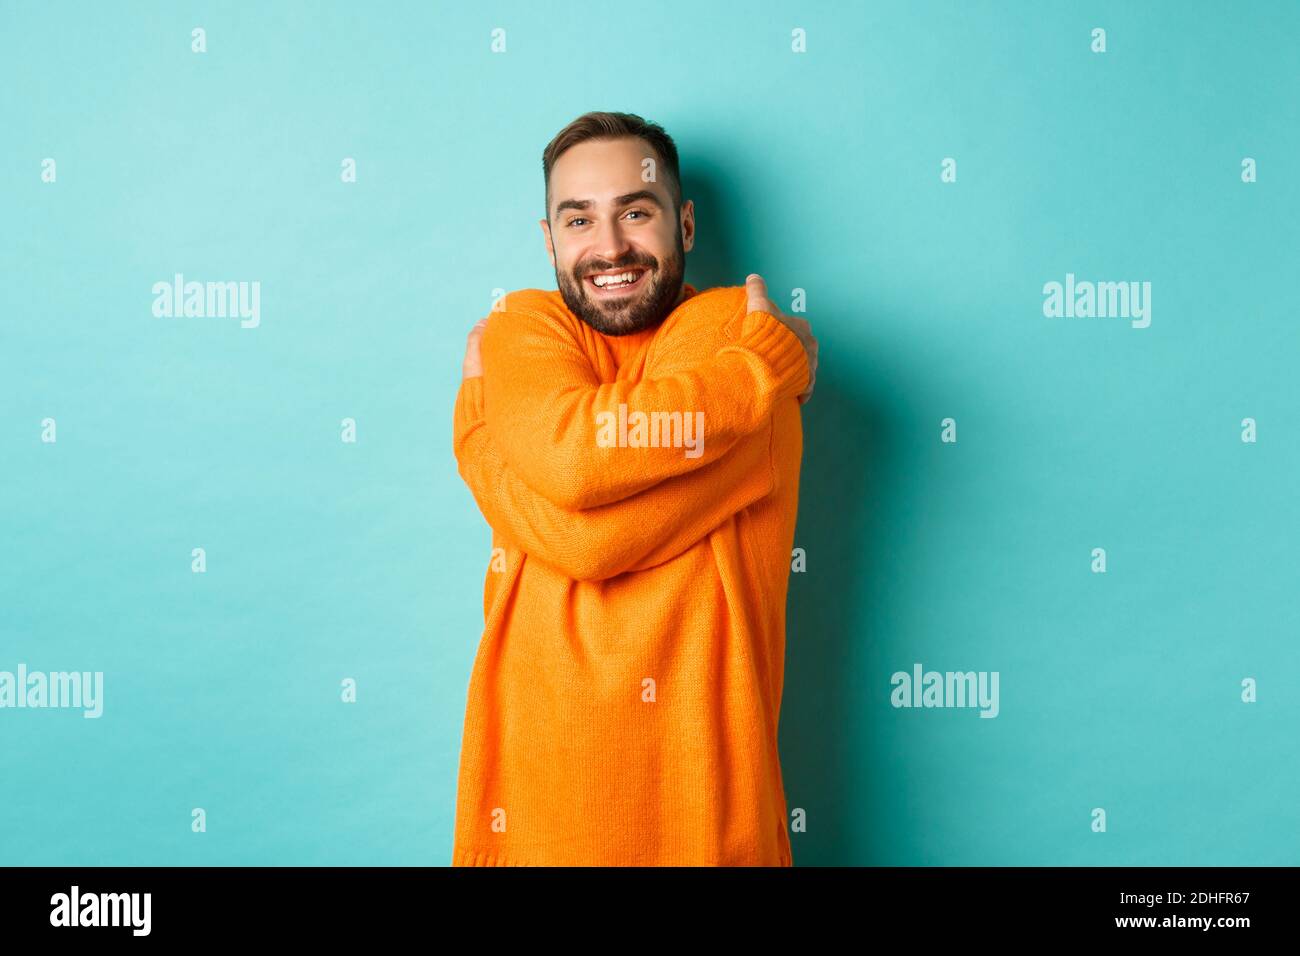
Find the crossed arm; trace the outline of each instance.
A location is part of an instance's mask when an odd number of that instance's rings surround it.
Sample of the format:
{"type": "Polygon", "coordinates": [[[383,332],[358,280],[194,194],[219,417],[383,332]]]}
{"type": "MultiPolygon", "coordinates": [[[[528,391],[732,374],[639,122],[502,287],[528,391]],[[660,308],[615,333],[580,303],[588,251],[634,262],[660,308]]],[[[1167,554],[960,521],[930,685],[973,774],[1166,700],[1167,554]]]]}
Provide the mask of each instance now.
{"type": "Polygon", "coordinates": [[[564,509],[583,509],[621,501],[666,480],[703,469],[725,457],[741,441],[769,423],[775,402],[798,394],[807,374],[804,349],[794,334],[770,313],[753,311],[744,303],[723,327],[698,323],[661,332],[641,379],[602,382],[578,340],[556,328],[555,320],[530,312],[504,312],[493,315],[481,334],[485,409],[491,435],[505,461],[526,484],[564,509]],[[625,413],[671,413],[704,423],[700,454],[687,456],[680,445],[656,442],[657,447],[600,446],[596,440],[598,424],[618,420],[621,407],[625,413]]]}
{"type": "Polygon", "coordinates": [[[638,382],[602,383],[573,336],[542,315],[500,312],[484,327],[482,370],[467,368],[455,409],[454,444],[460,472],[489,523],[499,535],[575,580],[594,581],[654,566],[680,554],[732,516],[772,493],[776,486],[771,437],[773,404],[799,395],[811,383],[811,367],[802,342],[771,313],[744,308],[718,334],[670,334],[638,382]],[[619,403],[639,410],[703,411],[707,435],[702,455],[687,458],[681,447],[601,448],[594,439],[597,413],[616,413],[619,403]]]}
{"type": "Polygon", "coordinates": [[[775,489],[775,473],[770,456],[770,425],[733,448],[731,453],[696,471],[665,480],[640,493],[615,502],[584,509],[565,509],[532,489],[510,467],[495,446],[483,416],[483,376],[463,381],[456,403],[454,439],[459,470],[489,524],[499,535],[575,580],[595,581],[656,565],[677,556],[736,513],[770,494],[775,489]]]}

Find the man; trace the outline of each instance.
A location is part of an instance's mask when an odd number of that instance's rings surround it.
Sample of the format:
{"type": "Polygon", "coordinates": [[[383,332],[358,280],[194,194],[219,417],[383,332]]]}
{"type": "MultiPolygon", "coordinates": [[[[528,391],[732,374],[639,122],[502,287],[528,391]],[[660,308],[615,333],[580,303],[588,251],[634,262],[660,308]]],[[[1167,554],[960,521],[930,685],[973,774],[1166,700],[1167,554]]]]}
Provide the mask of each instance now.
{"type": "Polygon", "coordinates": [[[547,214],[541,225],[559,289],[514,291],[470,335],[454,417],[458,468],[493,531],[493,557],[485,588],[485,628],[471,676],[458,786],[453,865],[793,865],[776,737],[783,676],[785,604],[796,516],[801,449],[801,405],[811,395],[818,349],[806,320],[783,316],[754,274],[744,286],[697,290],[683,282],[685,258],[694,241],[693,203],[682,201],[677,150],[663,128],[628,113],[588,113],[561,131],[543,153],[547,214]]]}

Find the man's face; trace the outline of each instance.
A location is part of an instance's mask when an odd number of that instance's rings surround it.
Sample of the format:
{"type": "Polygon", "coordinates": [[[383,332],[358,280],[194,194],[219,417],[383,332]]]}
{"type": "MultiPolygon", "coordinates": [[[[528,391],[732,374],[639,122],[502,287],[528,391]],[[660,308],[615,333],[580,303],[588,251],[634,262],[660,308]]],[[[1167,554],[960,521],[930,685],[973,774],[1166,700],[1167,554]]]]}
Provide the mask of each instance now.
{"type": "Polygon", "coordinates": [[[683,203],[680,222],[674,213],[672,195],[662,176],[655,183],[642,180],[643,159],[658,159],[649,143],[639,138],[626,138],[586,141],[566,150],[551,168],[549,221],[541,221],[559,290],[568,308],[589,326],[606,335],[624,335],[658,325],[678,303],[683,291],[684,257],[694,243],[693,203],[683,203]],[[632,273],[633,281],[600,287],[592,277],[599,274],[632,273]]]}

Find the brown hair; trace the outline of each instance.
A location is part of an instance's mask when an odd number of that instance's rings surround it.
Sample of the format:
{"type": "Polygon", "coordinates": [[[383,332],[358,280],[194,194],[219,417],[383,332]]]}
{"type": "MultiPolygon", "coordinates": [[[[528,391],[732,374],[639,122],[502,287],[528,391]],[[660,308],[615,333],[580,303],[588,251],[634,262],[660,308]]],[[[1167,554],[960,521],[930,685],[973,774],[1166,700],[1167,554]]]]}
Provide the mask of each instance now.
{"type": "Polygon", "coordinates": [[[550,221],[550,174],[555,163],[561,155],[571,147],[588,140],[637,137],[646,141],[658,155],[660,168],[667,171],[669,191],[679,216],[682,198],[678,153],[674,141],[661,126],[630,113],[593,111],[584,114],[571,122],[554,137],[544,150],[543,163],[546,197],[546,219],[550,221]]]}

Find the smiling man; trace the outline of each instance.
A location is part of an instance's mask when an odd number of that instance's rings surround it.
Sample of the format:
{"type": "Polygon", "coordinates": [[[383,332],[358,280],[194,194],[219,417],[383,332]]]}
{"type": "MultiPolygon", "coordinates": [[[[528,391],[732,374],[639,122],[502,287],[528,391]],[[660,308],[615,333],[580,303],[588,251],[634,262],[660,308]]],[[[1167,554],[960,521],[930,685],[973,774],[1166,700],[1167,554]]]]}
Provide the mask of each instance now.
{"type": "Polygon", "coordinates": [[[802,410],[814,382],[818,347],[806,320],[782,315],[755,274],[743,285],[698,291],[684,280],[685,256],[695,242],[693,203],[683,202],[676,147],[661,127],[625,113],[588,113],[562,130],[543,152],[547,214],[541,225],[559,289],[513,291],[470,333],[454,415],[454,444],[460,472],[492,529],[493,553],[484,590],[485,627],[471,675],[458,783],[453,865],[792,865],[777,737],[784,664],[786,594],[797,510],[802,410]],[[619,441],[601,440],[612,419],[619,441]]]}

